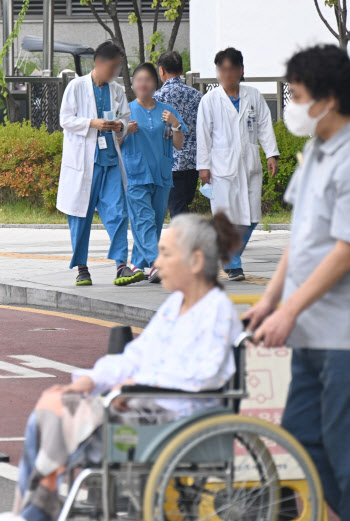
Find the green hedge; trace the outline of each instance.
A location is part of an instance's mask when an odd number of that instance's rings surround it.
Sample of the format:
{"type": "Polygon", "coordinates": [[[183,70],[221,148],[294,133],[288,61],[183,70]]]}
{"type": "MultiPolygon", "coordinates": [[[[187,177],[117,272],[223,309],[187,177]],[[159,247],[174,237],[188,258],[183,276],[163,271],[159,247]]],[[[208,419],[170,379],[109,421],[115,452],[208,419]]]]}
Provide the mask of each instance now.
{"type": "MultiPolygon", "coordinates": [[[[18,123],[0,125],[0,202],[12,201],[18,198],[27,198],[32,204],[51,210],[55,208],[62,151],[63,134],[59,131],[49,135],[43,126],[39,129],[33,128],[28,121],[22,124],[18,123]]],[[[285,207],[282,197],[289,180],[296,166],[296,155],[303,147],[306,139],[296,138],[288,132],[282,121],[274,125],[277,141],[280,152],[279,171],[276,177],[271,179],[267,172],[266,158],[261,150],[264,173],[263,180],[263,213],[280,210],[285,207]]],[[[210,212],[209,200],[201,195],[198,189],[192,208],[195,212],[204,213],[210,212]]]]}
{"type": "Polygon", "coordinates": [[[19,198],[25,198],[34,205],[52,210],[55,208],[62,152],[63,134],[59,132],[49,134],[43,125],[39,130],[31,126],[29,122],[0,125],[0,199],[1,203],[14,201],[19,198]]]}
{"type": "MultiPolygon", "coordinates": [[[[296,166],[296,158],[297,152],[301,151],[307,139],[308,138],[298,138],[289,133],[282,121],[278,121],[274,126],[277,142],[280,153],[279,166],[279,173],[272,179],[267,171],[267,162],[262,149],[260,150],[263,167],[263,185],[262,208],[264,213],[279,211],[287,206],[283,201],[283,194],[286,188],[290,178],[296,166]]],[[[206,198],[197,190],[196,196],[192,207],[193,211],[203,213],[210,212],[210,207],[209,200],[206,198]]]]}

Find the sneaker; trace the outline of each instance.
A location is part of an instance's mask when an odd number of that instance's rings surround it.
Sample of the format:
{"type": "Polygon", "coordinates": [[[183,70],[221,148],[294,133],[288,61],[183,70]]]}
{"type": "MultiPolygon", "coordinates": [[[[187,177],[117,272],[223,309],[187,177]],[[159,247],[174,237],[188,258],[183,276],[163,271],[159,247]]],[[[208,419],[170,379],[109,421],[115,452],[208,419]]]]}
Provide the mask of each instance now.
{"type": "Polygon", "coordinates": [[[228,277],[230,281],[241,281],[245,280],[245,276],[242,268],[237,268],[239,269],[232,269],[228,271],[228,277]]]}
{"type": "Polygon", "coordinates": [[[123,286],[138,282],[140,282],[144,280],[144,273],[140,270],[138,270],[134,271],[127,266],[123,266],[123,267],[118,268],[117,272],[116,277],[114,280],[114,284],[119,286],[123,286]]]}
{"type": "Polygon", "coordinates": [[[160,283],[161,281],[160,277],[159,276],[159,271],[157,268],[153,267],[150,272],[148,278],[148,282],[151,283],[160,283]]]}
{"type": "Polygon", "coordinates": [[[79,270],[78,274],[76,278],[76,285],[79,286],[88,286],[92,285],[92,282],[90,274],[87,267],[86,268],[79,270]]]}

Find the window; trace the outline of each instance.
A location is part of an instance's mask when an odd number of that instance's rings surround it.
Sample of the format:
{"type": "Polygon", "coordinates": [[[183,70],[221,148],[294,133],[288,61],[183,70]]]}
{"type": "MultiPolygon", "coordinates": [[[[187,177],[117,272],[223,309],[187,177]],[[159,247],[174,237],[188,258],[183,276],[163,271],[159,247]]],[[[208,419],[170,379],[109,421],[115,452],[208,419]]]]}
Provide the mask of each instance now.
{"type": "MultiPolygon", "coordinates": [[[[55,15],[59,17],[66,16],[78,17],[81,16],[93,16],[89,7],[80,3],[80,0],[54,0],[54,9],[55,15]]],[[[133,11],[133,4],[132,0],[118,0],[117,8],[121,18],[127,19],[129,13],[133,11]]],[[[43,14],[43,0],[31,0],[27,15],[32,16],[41,17],[43,14]]],[[[142,17],[151,18],[155,10],[152,8],[153,0],[138,0],[141,8],[142,17]]],[[[14,0],[14,16],[18,15],[22,7],[22,0],[14,0]]],[[[95,0],[94,5],[98,13],[104,13],[104,9],[100,0],[95,0]]],[[[188,18],[189,12],[189,5],[187,4],[184,12],[185,18],[188,18]]],[[[160,12],[164,12],[165,8],[161,8],[160,12]]]]}

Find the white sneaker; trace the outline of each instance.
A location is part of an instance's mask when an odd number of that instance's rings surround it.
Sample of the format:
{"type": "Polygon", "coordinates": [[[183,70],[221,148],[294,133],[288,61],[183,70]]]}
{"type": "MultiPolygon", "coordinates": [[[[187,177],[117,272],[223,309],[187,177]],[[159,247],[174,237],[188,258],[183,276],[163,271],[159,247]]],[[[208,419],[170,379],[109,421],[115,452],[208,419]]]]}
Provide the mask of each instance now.
{"type": "Polygon", "coordinates": [[[24,518],[19,515],[17,515],[12,512],[4,512],[0,514],[0,521],[26,521],[24,518]]]}

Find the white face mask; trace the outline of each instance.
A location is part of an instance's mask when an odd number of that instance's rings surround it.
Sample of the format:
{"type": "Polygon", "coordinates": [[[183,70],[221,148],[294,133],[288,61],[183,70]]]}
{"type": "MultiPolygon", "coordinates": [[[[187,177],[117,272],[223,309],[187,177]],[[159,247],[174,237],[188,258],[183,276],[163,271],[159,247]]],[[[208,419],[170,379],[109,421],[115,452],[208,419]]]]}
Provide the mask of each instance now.
{"type": "Polygon", "coordinates": [[[316,101],[312,100],[310,102],[304,103],[296,103],[293,101],[289,102],[284,112],[284,122],[289,131],[296,136],[300,137],[314,135],[316,130],[317,124],[329,112],[328,108],[316,117],[311,117],[309,114],[309,110],[316,101]]]}

